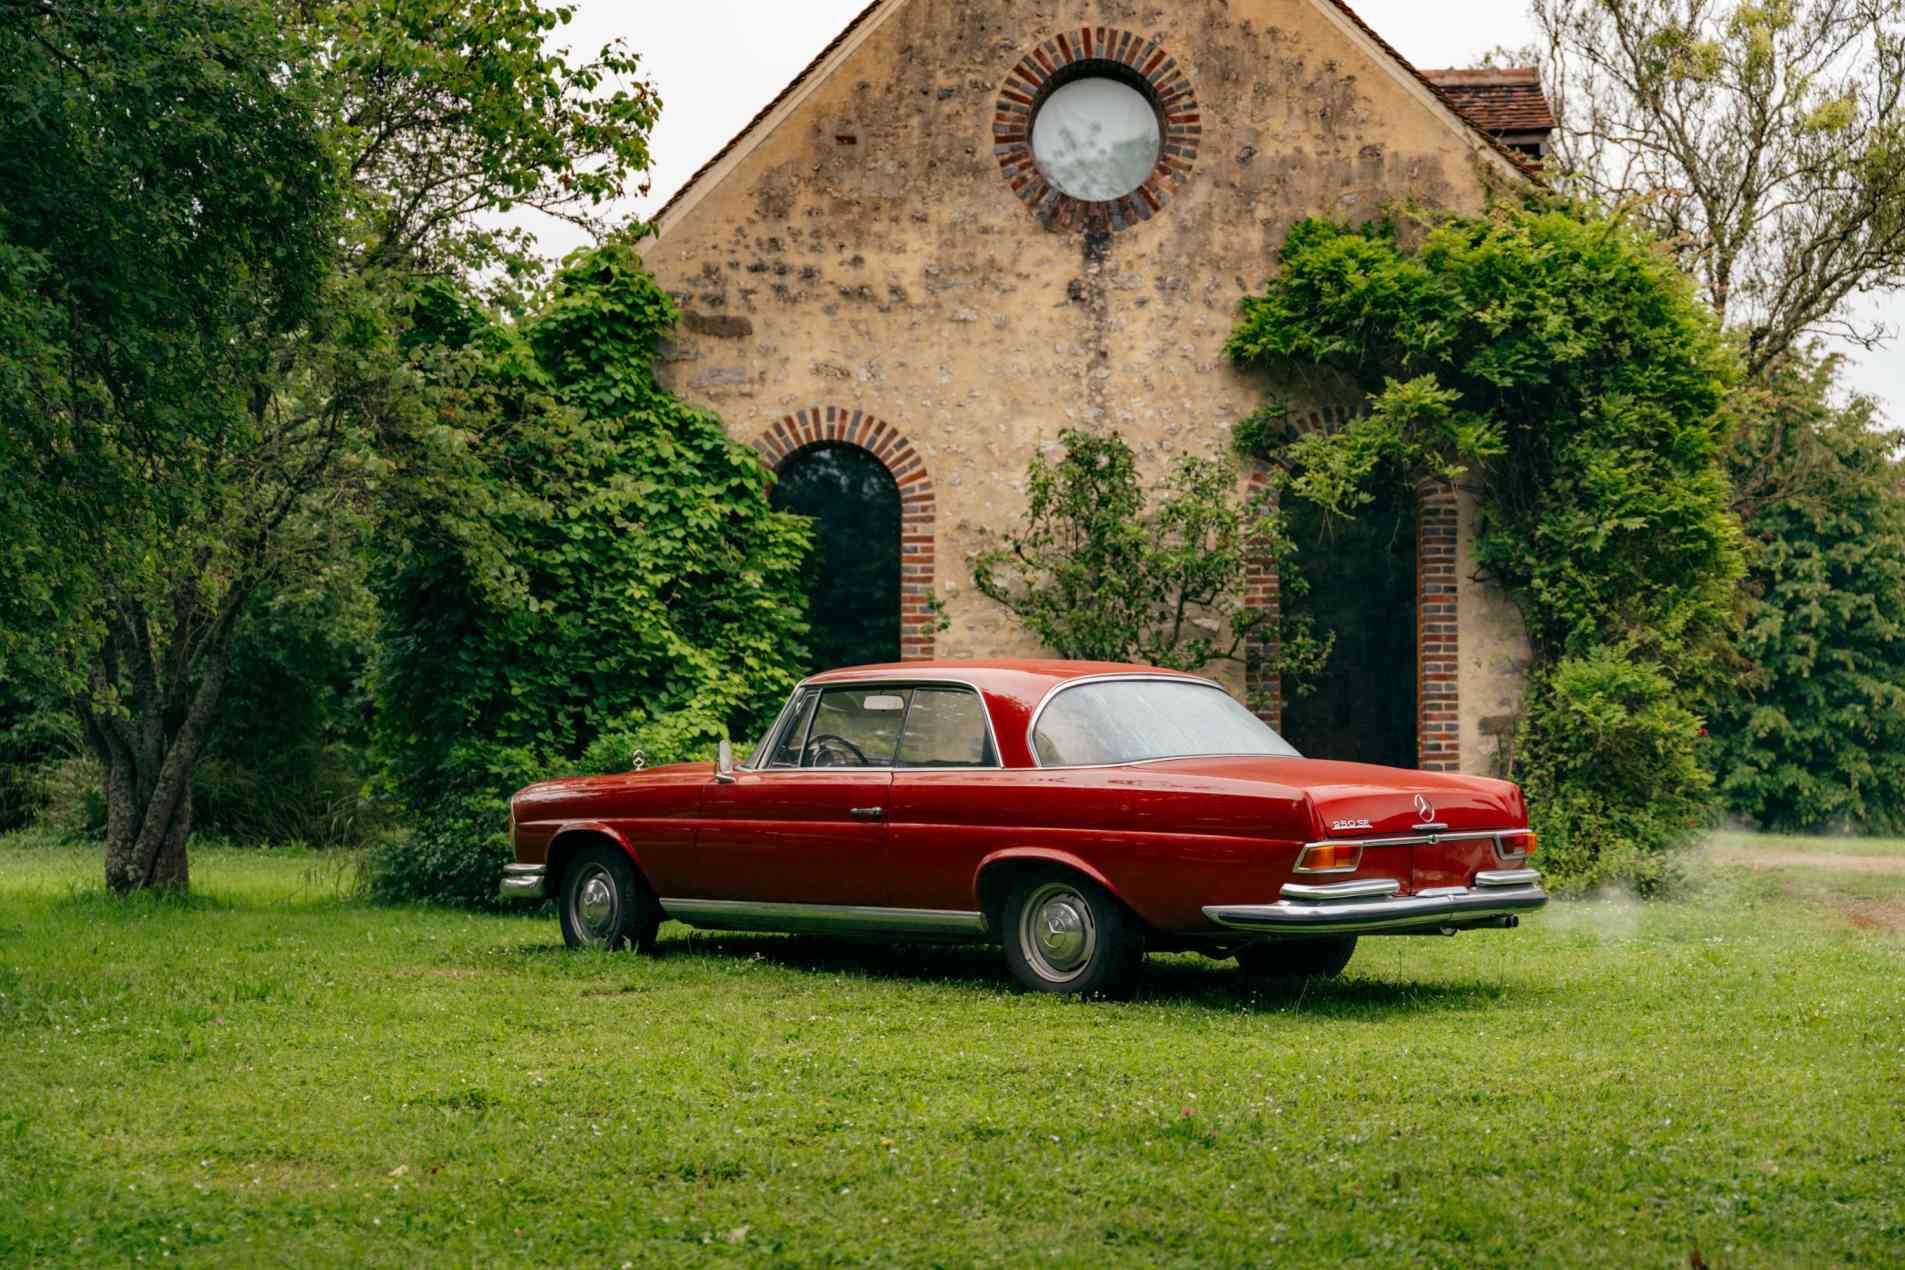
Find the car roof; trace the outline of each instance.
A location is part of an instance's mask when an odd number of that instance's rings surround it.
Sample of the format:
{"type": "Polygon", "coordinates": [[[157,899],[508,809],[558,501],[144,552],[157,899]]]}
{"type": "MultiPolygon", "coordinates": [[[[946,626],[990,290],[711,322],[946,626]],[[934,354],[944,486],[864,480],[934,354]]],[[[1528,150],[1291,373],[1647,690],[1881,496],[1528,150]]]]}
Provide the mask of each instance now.
{"type": "Polygon", "coordinates": [[[1040,703],[1064,683],[1094,677],[1123,675],[1182,678],[1188,682],[1209,683],[1202,676],[1140,664],[1050,659],[952,660],[946,659],[865,665],[831,670],[810,677],[803,683],[822,686],[856,683],[956,682],[977,688],[986,703],[1005,768],[1035,767],[1029,747],[1029,729],[1040,703]]]}
{"type": "Polygon", "coordinates": [[[1022,684],[1027,679],[1043,679],[1052,684],[1077,678],[1121,674],[1161,675],[1198,679],[1202,676],[1140,664],[1052,659],[1001,659],[979,660],[940,659],[872,664],[835,669],[809,676],[806,683],[823,684],[870,679],[928,679],[939,677],[967,680],[982,688],[1000,688],[1022,684]]]}

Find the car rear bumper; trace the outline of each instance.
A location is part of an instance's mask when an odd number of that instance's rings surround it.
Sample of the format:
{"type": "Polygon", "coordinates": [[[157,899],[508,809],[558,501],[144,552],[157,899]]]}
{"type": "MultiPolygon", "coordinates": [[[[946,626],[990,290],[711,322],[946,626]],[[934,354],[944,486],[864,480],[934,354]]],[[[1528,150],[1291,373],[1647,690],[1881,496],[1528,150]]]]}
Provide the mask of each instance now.
{"type": "Polygon", "coordinates": [[[1482,871],[1469,887],[1447,887],[1405,896],[1398,894],[1401,885],[1392,879],[1370,879],[1326,885],[1285,884],[1280,901],[1271,905],[1206,905],[1202,911],[1211,922],[1229,929],[1265,935],[1383,934],[1512,925],[1508,919],[1543,906],[1549,900],[1536,869],[1522,868],[1482,871]]]}
{"type": "Polygon", "coordinates": [[[538,899],[545,898],[546,866],[538,864],[510,864],[504,866],[503,876],[499,889],[499,897],[504,900],[538,899]]]}

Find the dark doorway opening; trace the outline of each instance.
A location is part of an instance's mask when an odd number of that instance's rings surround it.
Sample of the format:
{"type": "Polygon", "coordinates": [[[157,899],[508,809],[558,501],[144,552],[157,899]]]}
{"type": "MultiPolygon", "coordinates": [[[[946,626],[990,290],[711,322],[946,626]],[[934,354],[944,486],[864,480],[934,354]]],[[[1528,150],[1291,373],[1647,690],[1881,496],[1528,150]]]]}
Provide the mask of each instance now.
{"type": "Polygon", "coordinates": [[[1335,643],[1324,669],[1298,694],[1296,684],[1284,683],[1283,734],[1306,756],[1412,767],[1417,766],[1416,521],[1414,494],[1398,482],[1384,482],[1373,502],[1360,510],[1355,520],[1329,518],[1301,498],[1285,504],[1298,568],[1309,583],[1309,593],[1285,600],[1291,611],[1311,614],[1319,638],[1334,634],[1335,643]]]}
{"type": "Polygon", "coordinates": [[[900,657],[901,505],[897,483],[883,463],[867,450],[847,443],[824,443],[797,451],[781,465],[770,502],[778,509],[814,518],[815,545],[805,568],[804,581],[810,604],[812,660],[815,671],[873,662],[897,661],[900,657]]]}

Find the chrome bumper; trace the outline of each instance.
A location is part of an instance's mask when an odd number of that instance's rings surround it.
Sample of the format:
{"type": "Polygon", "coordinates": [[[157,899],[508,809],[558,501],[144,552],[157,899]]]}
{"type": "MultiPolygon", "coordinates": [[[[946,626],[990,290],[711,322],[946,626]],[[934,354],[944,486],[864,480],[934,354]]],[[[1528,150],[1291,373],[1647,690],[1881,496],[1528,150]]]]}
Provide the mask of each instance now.
{"type": "Polygon", "coordinates": [[[1436,888],[1408,896],[1399,895],[1400,883],[1392,879],[1370,879],[1326,885],[1285,884],[1278,903],[1261,905],[1211,905],[1201,910],[1210,921],[1226,928],[1266,935],[1308,935],[1426,931],[1506,924],[1501,919],[1540,908],[1548,901],[1537,870],[1527,868],[1481,871],[1469,887],[1436,888]]]}
{"type": "Polygon", "coordinates": [[[504,866],[503,875],[499,890],[499,897],[504,900],[539,899],[545,896],[546,866],[537,864],[510,864],[504,866]]]}

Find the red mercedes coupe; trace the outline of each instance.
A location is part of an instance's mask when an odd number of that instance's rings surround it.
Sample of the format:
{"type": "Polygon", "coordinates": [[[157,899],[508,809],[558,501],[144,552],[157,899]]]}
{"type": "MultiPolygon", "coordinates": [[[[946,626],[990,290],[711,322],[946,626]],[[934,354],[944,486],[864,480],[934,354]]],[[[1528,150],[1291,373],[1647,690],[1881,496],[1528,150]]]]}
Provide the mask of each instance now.
{"type": "Polygon", "coordinates": [[[1113,996],[1130,991],[1145,950],[1191,951],[1235,959],[1252,975],[1336,975],[1362,935],[1419,935],[1516,926],[1519,914],[1545,904],[1521,791],[1508,781],[1305,758],[1216,684],[1194,675],[1139,666],[1051,661],[939,662],[853,667],[802,682],[747,762],[735,764],[724,742],[718,761],[538,783],[513,796],[510,831],[518,862],[505,868],[504,897],[553,897],[570,947],[651,949],[664,919],[712,930],[806,932],[1001,944],[1012,976],[1028,990],[1113,996]]]}

